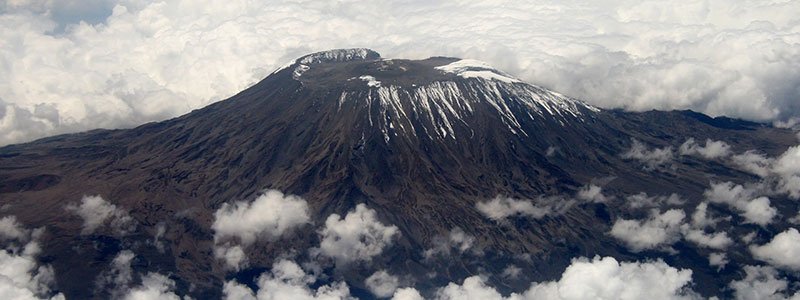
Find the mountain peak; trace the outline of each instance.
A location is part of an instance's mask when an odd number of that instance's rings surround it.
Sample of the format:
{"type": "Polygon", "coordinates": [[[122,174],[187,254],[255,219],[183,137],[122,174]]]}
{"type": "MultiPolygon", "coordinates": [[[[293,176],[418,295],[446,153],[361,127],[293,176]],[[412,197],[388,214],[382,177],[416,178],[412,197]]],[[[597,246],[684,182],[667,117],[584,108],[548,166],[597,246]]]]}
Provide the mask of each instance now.
{"type": "Polygon", "coordinates": [[[308,65],[322,63],[357,61],[377,60],[381,58],[380,54],[373,50],[365,48],[351,48],[347,49],[335,49],[313,53],[302,57],[297,60],[300,64],[308,65]]]}

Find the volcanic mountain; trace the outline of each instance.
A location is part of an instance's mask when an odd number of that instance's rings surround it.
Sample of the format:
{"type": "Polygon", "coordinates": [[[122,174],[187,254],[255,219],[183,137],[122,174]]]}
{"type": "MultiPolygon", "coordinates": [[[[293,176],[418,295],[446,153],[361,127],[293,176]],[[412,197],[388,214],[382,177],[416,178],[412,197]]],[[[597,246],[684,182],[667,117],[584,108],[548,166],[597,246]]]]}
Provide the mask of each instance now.
{"type": "MultiPolygon", "coordinates": [[[[647,218],[652,210],[683,209],[690,216],[707,197],[710,182],[748,183],[762,178],[723,159],[676,153],[691,140],[723,140],[733,154],[755,149],[765,157],[778,157],[798,141],[793,131],[767,125],[684,111],[629,112],[599,109],[578,100],[522,81],[479,61],[438,56],[422,60],[386,59],[369,49],[342,49],[311,54],[300,58],[232,97],[174,119],[121,130],[100,130],[59,136],[0,148],[0,212],[32,228],[44,226],[41,261],[52,265],[58,289],[69,298],[108,298],[112,293],[99,287],[97,275],[106,272],[120,250],[134,251],[133,271],[166,273],[177,284],[176,291],[199,299],[220,297],[224,281],[234,278],[253,287],[258,275],[287,254],[309,261],[320,240],[320,228],[331,214],[345,215],[361,204],[374,211],[381,223],[398,227],[393,244],[367,262],[345,265],[337,262],[320,267],[330,280],[346,281],[354,295],[371,298],[363,280],[378,268],[405,275],[426,296],[437,288],[475,274],[500,274],[510,263],[520,268],[514,279],[488,278],[502,292],[523,291],[532,281],[555,280],[574,257],[612,256],[620,260],[662,259],[675,268],[691,269],[694,288],[702,296],[729,295],[728,282],[742,278],[741,266],[759,263],[748,253],[748,244],[737,242],[728,248],[729,266],[721,270],[708,264],[709,249],[681,239],[664,248],[632,248],[610,233],[617,219],[647,218]],[[308,224],[277,238],[259,239],[244,249],[250,263],[241,270],[230,270],[215,254],[215,212],[228,203],[252,201],[266,190],[275,190],[307,200],[310,219],[308,224]],[[97,195],[125,212],[135,226],[115,231],[109,225],[87,234],[85,221],[75,211],[82,198],[97,195]],[[469,238],[473,252],[436,259],[424,253],[455,230],[469,238]],[[675,193],[679,199],[631,209],[631,199],[660,199],[675,193]],[[492,205],[507,209],[522,202],[531,206],[508,214],[487,212],[492,205]],[[593,197],[591,189],[601,187],[604,200],[593,197]]],[[[727,218],[717,227],[735,237],[756,231],[754,241],[763,243],[790,226],[786,220],[797,213],[797,204],[786,194],[770,196],[780,220],[763,226],[748,223],[733,206],[712,202],[707,211],[727,218]]]]}

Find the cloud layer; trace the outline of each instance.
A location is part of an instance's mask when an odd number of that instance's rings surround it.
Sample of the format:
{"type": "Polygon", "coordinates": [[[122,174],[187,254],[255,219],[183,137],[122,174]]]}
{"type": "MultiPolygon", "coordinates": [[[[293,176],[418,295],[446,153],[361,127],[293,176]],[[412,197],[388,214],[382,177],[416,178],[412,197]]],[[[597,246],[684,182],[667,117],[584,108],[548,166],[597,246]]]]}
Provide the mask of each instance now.
{"type": "Polygon", "coordinates": [[[0,145],[53,134],[99,127],[122,127],[179,115],[234,94],[299,55],[318,50],[357,46],[371,47],[388,57],[421,58],[437,55],[465,57],[483,60],[520,78],[605,107],[622,107],[634,110],[689,108],[716,115],[723,114],[758,120],[786,119],[800,112],[800,75],[796,67],[800,62],[800,28],[800,3],[794,1],[762,0],[684,0],[668,4],[660,1],[555,1],[515,2],[504,0],[437,2],[405,1],[273,1],[268,5],[247,0],[207,1],[92,0],[88,1],[5,0],[0,2],[0,80],[0,145]]]}

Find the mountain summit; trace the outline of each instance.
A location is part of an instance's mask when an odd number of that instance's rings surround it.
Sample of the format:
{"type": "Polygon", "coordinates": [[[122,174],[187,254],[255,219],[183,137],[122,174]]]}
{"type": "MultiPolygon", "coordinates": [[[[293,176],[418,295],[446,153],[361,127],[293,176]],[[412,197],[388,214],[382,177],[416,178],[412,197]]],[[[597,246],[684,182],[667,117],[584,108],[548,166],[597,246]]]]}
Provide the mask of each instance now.
{"type": "MultiPolygon", "coordinates": [[[[29,143],[0,148],[0,208],[31,228],[47,227],[41,238],[42,260],[52,265],[58,289],[70,298],[109,298],[116,292],[97,274],[110,274],[123,256],[134,272],[171,274],[177,292],[199,298],[220,297],[224,283],[233,278],[254,288],[259,274],[284,257],[294,257],[321,278],[348,283],[353,294],[370,299],[367,276],[380,269],[401,275],[427,296],[437,288],[475,274],[495,274],[487,280],[504,292],[525,290],[532,281],[556,280],[575,257],[612,256],[620,260],[656,259],[661,251],[681,251],[667,260],[672,266],[690,269],[699,293],[708,296],[723,292],[730,281],[742,277],[732,269],[720,272],[707,263],[708,249],[677,238],[665,247],[627,243],[611,232],[619,220],[647,219],[651,212],[674,210],[669,216],[694,213],[707,196],[709,183],[756,181],[757,175],[719,157],[705,159],[690,141],[722,140],[731,154],[758,148],[764,156],[777,157],[797,141],[793,132],[761,124],[707,116],[687,111],[635,113],[601,109],[523,81],[477,60],[437,57],[420,60],[384,59],[375,51],[361,48],[324,51],[303,56],[237,95],[180,117],[125,130],[100,130],[48,138],[29,143]],[[329,246],[343,240],[381,245],[361,248],[337,256],[326,252],[329,246]],[[268,232],[251,232],[245,225],[266,215],[278,218],[268,232]],[[251,215],[246,212],[286,194],[286,210],[267,209],[251,215]],[[349,222],[367,235],[327,237],[337,231],[332,227],[349,222]],[[231,270],[224,260],[235,258],[247,262],[231,270]],[[240,245],[226,244],[224,233],[240,237],[240,245]],[[224,227],[218,220],[227,215],[238,216],[224,227]],[[111,223],[95,218],[98,206],[111,223]],[[354,261],[352,254],[368,253],[367,259],[354,261]],[[512,265],[515,276],[499,276],[512,265]]],[[[728,258],[735,267],[753,263],[746,244],[733,244],[728,258]]],[[[730,227],[730,233],[758,232],[765,236],[786,229],[786,222],[766,226],[730,227]]],[[[706,210],[733,218],[720,226],[747,222],[733,207],[712,203],[706,210]]],[[[771,203],[788,216],[792,201],[778,197],[771,203]]],[[[670,238],[681,235],[680,224],[666,233],[670,238]]]]}

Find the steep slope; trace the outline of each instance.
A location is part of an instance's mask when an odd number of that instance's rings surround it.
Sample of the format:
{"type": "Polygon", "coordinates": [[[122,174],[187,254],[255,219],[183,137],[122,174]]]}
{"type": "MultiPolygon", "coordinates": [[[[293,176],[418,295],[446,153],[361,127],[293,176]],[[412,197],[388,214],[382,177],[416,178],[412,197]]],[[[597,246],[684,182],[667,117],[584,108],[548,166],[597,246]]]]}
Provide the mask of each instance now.
{"type": "MultiPolygon", "coordinates": [[[[374,209],[384,223],[397,225],[402,235],[390,252],[371,263],[422,278],[431,269],[443,270],[420,287],[432,288],[482,270],[501,271],[508,262],[519,262],[518,254],[527,254],[524,278],[506,284],[509,290],[525,287],[530,280],[553,279],[575,256],[610,255],[621,258],[642,258],[650,254],[631,252],[607,234],[614,219],[628,214],[619,203],[571,203],[569,198],[589,182],[605,182],[605,189],[621,194],[666,194],[678,192],[689,200],[680,207],[695,208],[710,180],[743,182],[754,176],[718,163],[692,160],[654,171],[622,158],[635,139],[654,147],[679,146],[687,139],[724,139],[738,152],[757,148],[774,157],[796,142],[793,132],[735,120],[722,126],[708,117],[689,112],[659,112],[633,113],[602,110],[554,92],[528,84],[480,62],[440,57],[421,60],[384,59],[369,49],[344,49],[311,54],[299,59],[237,95],[181,117],[126,130],[103,130],[48,138],[31,143],[0,148],[0,202],[5,214],[14,215],[30,226],[48,226],[43,246],[47,261],[53,262],[60,289],[73,298],[106,297],[106,292],[87,288],[85,280],[103,271],[120,249],[135,247],[139,258],[133,269],[172,273],[180,291],[198,296],[219,295],[223,280],[231,274],[213,254],[213,213],[224,203],[251,199],[268,187],[308,199],[314,225],[320,225],[332,212],[342,215],[361,202],[374,209]],[[126,209],[139,226],[124,238],[109,232],[81,235],[81,219],[63,209],[86,195],[99,195],[126,209]],[[570,207],[561,213],[536,219],[520,218],[501,225],[478,212],[475,205],[499,195],[521,199],[554,197],[550,204],[570,207]],[[426,261],[421,251],[432,247],[433,240],[457,227],[474,236],[486,255],[479,260],[426,261]],[[166,229],[161,238],[168,243],[163,253],[151,242],[159,225],[166,229]]],[[[234,276],[246,282],[285,251],[303,252],[319,243],[316,226],[308,226],[278,242],[259,242],[249,254],[252,269],[234,276]]],[[[696,249],[683,245],[695,254],[674,260],[675,264],[696,269],[696,277],[707,280],[706,293],[721,289],[728,281],[711,282],[715,275],[696,249]]],[[[356,265],[339,273],[358,291],[367,265],[356,265]]]]}

